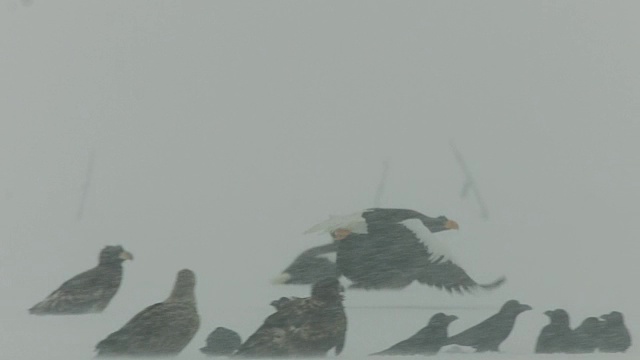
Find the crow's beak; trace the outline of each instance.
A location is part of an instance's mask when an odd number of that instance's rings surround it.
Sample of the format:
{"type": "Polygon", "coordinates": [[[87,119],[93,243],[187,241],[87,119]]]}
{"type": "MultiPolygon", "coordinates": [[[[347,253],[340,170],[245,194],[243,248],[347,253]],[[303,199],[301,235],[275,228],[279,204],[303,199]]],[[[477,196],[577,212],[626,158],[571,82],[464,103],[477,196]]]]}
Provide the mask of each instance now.
{"type": "Polygon", "coordinates": [[[521,304],[521,311],[525,311],[532,310],[532,307],[529,305],[525,304],[521,304]]]}

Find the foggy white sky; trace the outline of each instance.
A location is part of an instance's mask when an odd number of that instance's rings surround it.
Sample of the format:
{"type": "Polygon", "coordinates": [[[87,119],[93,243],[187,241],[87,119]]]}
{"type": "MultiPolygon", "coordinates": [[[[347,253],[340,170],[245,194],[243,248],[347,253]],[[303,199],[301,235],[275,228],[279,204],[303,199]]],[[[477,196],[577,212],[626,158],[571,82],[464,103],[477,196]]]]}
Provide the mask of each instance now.
{"type": "MultiPolygon", "coordinates": [[[[412,208],[430,215],[445,215],[460,222],[460,232],[445,235],[456,255],[477,280],[487,281],[504,273],[510,281],[490,305],[510,296],[569,307],[578,300],[586,311],[624,310],[636,303],[640,229],[637,224],[640,116],[640,44],[637,2],[553,1],[428,2],[342,1],[317,2],[301,1],[35,1],[27,8],[15,0],[4,0],[0,10],[0,165],[0,272],[3,313],[23,312],[74,273],[93,266],[99,249],[106,244],[121,244],[136,255],[136,261],[126,265],[124,285],[111,306],[125,306],[133,295],[137,298],[110,327],[111,331],[141,307],[165,298],[176,271],[187,266],[197,272],[200,305],[205,317],[215,318],[215,303],[231,303],[230,297],[245,295],[259,298],[251,286],[262,286],[304,248],[327,240],[301,233],[331,213],[347,213],[371,206],[384,159],[392,162],[383,205],[412,208]],[[492,217],[483,223],[474,204],[457,197],[463,178],[447,145],[455,139],[481,186],[492,217]],[[90,150],[96,150],[95,169],[82,221],[76,218],[90,150]]],[[[264,304],[289,289],[266,290],[264,304]]],[[[204,325],[198,336],[205,337],[212,326],[204,325]]]]}

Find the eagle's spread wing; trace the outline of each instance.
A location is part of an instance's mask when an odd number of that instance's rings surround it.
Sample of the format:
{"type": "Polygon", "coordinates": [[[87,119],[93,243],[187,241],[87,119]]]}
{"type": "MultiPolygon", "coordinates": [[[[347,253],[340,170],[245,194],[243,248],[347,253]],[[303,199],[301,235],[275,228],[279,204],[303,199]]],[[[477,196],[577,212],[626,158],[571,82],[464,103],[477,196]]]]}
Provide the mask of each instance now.
{"type": "Polygon", "coordinates": [[[450,261],[433,263],[426,266],[419,276],[418,281],[425,284],[439,288],[443,288],[449,292],[455,291],[461,294],[463,291],[470,292],[478,288],[490,290],[498,287],[506,281],[506,278],[502,277],[488,284],[479,284],[468,275],[462,268],[450,261]]]}
{"type": "Polygon", "coordinates": [[[463,291],[470,292],[478,288],[490,290],[500,286],[506,279],[502,277],[489,284],[479,284],[469,276],[463,268],[456,264],[446,245],[418,219],[409,219],[399,223],[409,231],[403,234],[401,230],[399,236],[410,239],[411,241],[422,245],[422,250],[415,249],[421,254],[415,264],[421,269],[417,270],[417,280],[422,283],[442,289],[443,288],[449,292],[455,291],[461,294],[463,291]]]}

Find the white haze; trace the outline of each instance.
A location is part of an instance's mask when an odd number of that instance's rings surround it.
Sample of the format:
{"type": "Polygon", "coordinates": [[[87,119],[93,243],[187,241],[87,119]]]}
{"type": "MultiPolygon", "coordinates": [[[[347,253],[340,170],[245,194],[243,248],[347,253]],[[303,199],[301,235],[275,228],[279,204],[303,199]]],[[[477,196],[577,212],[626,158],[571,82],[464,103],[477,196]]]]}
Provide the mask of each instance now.
{"type": "MultiPolygon", "coordinates": [[[[372,206],[385,160],[391,164],[382,202],[385,207],[411,208],[430,215],[444,215],[459,222],[461,230],[443,234],[454,257],[481,283],[506,275],[509,281],[499,290],[475,296],[454,296],[417,284],[399,292],[346,291],[349,328],[344,358],[363,358],[415,333],[438,310],[460,316],[449,331],[457,332],[494,313],[504,301],[513,297],[535,308],[521,315],[500,353],[473,358],[529,358],[548,309],[565,307],[576,326],[584,317],[622,310],[633,337],[639,335],[638,282],[640,176],[640,69],[639,4],[634,1],[321,1],[88,1],[3,0],[0,9],[0,225],[0,342],[4,359],[91,359],[94,345],[144,307],[167,297],[177,270],[190,267],[197,273],[197,298],[203,326],[179,358],[204,359],[198,350],[209,332],[218,326],[230,327],[246,338],[271,311],[268,302],[283,295],[307,295],[308,287],[274,286],[269,283],[301,250],[329,241],[326,236],[301,234],[331,214],[346,214],[372,206]],[[95,265],[99,249],[108,244],[121,244],[136,257],[126,264],[123,285],[105,312],[97,316],[30,317],[26,310],[68,278],[95,265]],[[491,216],[484,222],[474,201],[458,197],[464,179],[448,145],[452,139],[468,161],[487,203],[491,216]],[[82,217],[77,219],[91,151],[96,157],[82,217]]],[[[623,358],[635,358],[640,352],[635,344],[623,358]]]]}

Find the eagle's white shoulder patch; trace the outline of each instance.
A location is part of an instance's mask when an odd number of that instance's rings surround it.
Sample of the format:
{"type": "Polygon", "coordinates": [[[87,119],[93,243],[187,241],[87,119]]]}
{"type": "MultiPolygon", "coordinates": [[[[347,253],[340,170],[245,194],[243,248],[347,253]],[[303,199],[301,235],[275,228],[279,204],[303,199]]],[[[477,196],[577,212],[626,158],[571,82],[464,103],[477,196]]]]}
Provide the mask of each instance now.
{"type": "Polygon", "coordinates": [[[271,280],[271,283],[274,284],[285,284],[291,279],[291,275],[289,273],[283,272],[271,280]]]}
{"type": "Polygon", "coordinates": [[[365,220],[362,216],[362,212],[347,215],[331,216],[326,220],[312,227],[303,233],[305,234],[326,232],[330,233],[338,229],[347,229],[354,233],[363,234],[368,234],[367,224],[365,220]]]}
{"type": "Polygon", "coordinates": [[[422,242],[431,255],[429,260],[436,260],[440,258],[444,261],[448,260],[453,261],[452,256],[447,247],[439,238],[436,234],[432,233],[419,219],[410,219],[399,222],[401,224],[414,233],[418,240],[422,242]]]}

